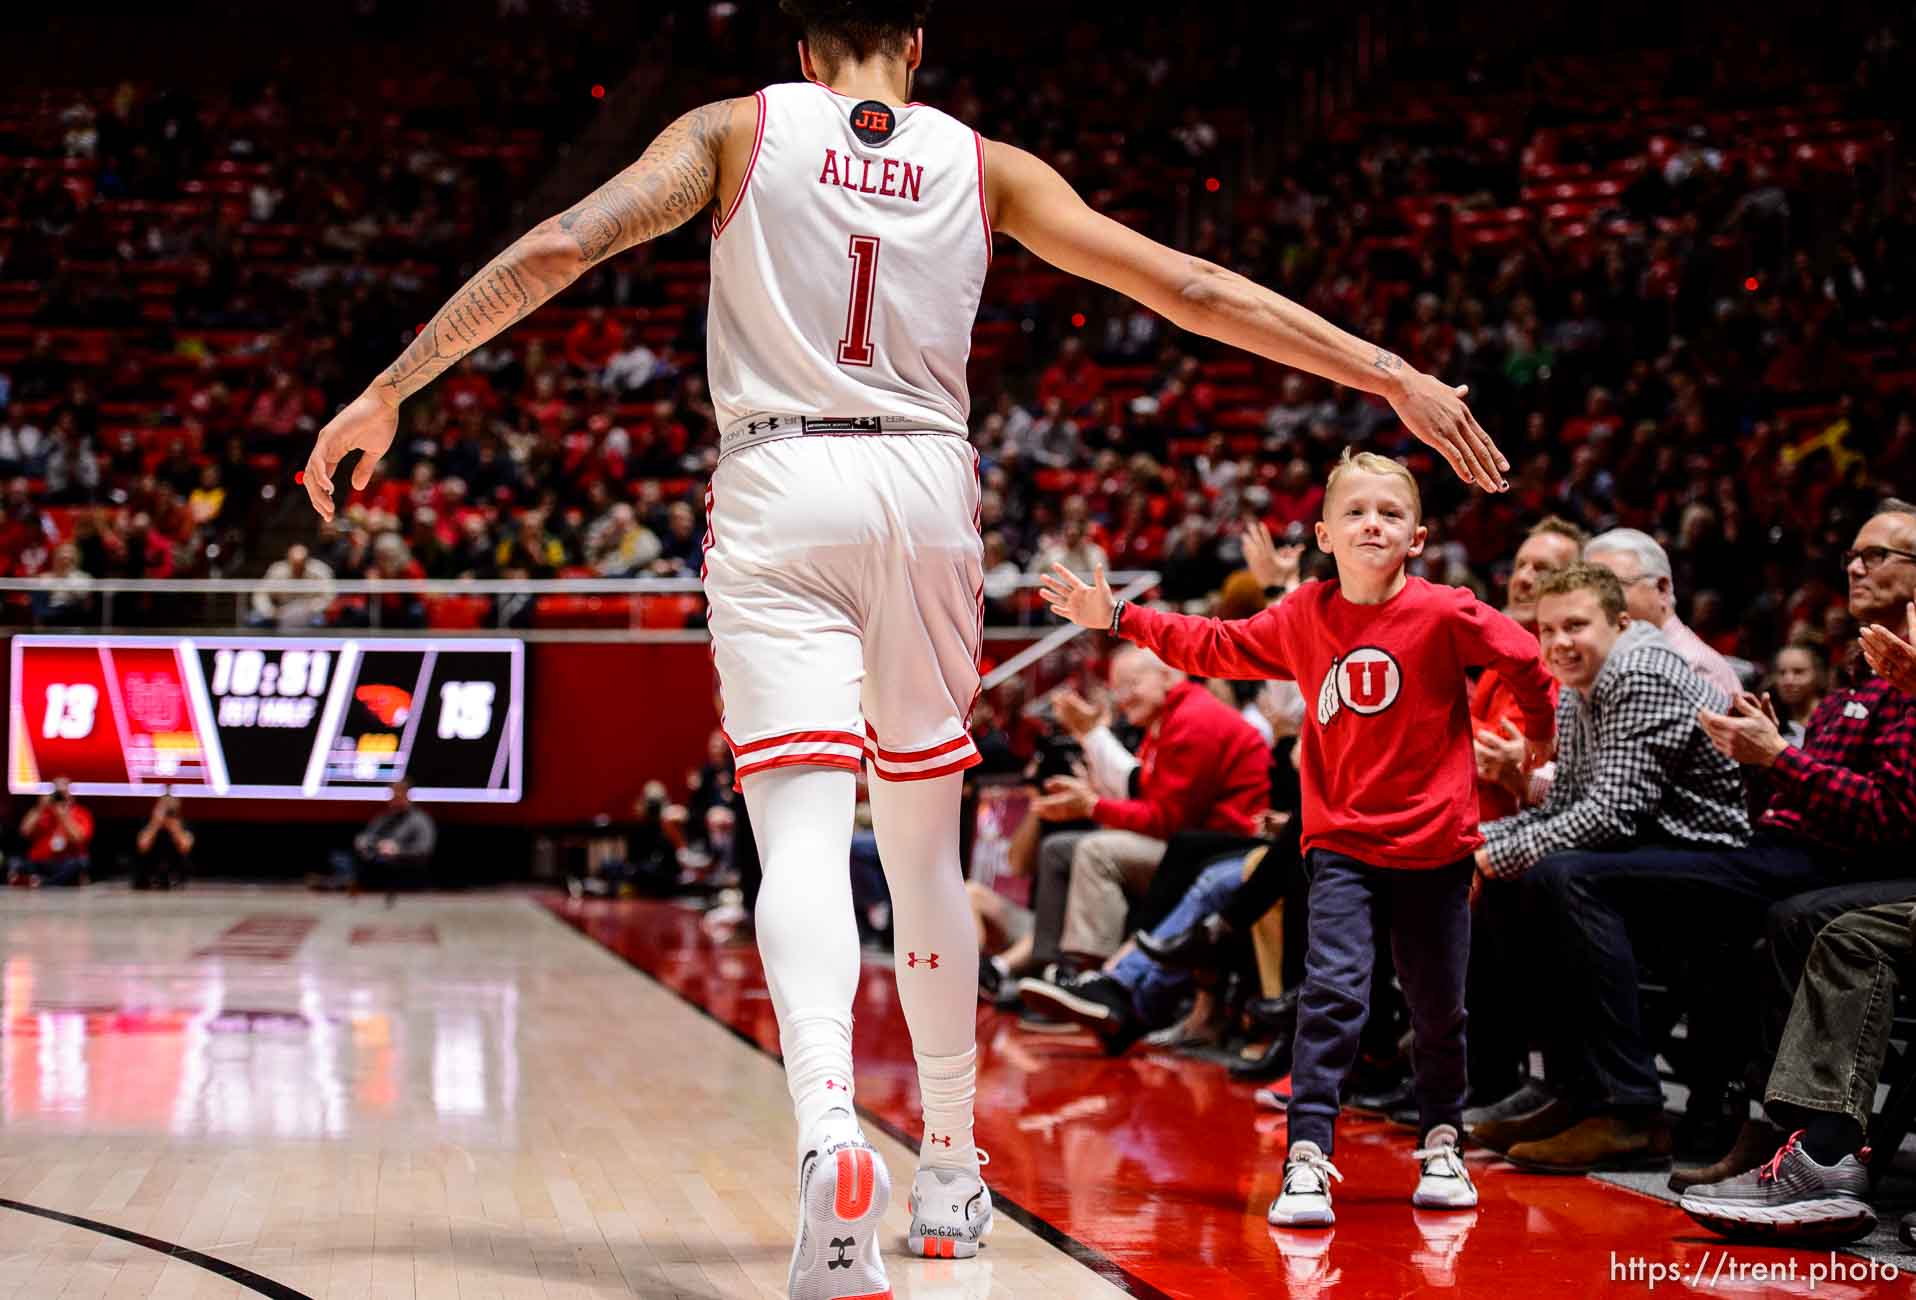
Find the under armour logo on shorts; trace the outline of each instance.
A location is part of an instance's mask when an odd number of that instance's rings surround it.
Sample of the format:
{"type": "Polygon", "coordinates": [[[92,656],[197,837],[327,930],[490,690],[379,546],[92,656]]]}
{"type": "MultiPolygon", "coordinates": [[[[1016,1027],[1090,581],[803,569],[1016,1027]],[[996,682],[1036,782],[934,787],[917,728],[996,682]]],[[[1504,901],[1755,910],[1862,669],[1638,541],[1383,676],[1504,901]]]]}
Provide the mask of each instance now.
{"type": "Polygon", "coordinates": [[[920,965],[921,960],[932,970],[938,969],[939,963],[939,954],[931,953],[925,959],[920,959],[915,952],[909,952],[907,966],[913,969],[920,965]]]}

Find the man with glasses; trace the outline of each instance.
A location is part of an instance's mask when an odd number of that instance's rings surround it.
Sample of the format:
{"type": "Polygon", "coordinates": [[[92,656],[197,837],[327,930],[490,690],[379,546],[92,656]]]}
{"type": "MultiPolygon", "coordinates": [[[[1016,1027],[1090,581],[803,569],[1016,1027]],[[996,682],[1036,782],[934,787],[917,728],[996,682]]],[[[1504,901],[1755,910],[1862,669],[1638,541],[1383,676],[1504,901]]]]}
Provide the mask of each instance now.
{"type": "MultiPolygon", "coordinates": [[[[1916,505],[1890,500],[1863,527],[1845,557],[1851,615],[1872,633],[1840,663],[1849,680],[1812,715],[1802,747],[1776,744],[1773,721],[1741,706],[1732,717],[1705,721],[1724,753],[1770,768],[1776,791],[1764,822],[1796,816],[1802,826],[1827,825],[1853,880],[1778,903],[1767,916],[1761,1055],[1750,1064],[1749,1079],[1780,1126],[1751,1121],[1728,1156],[1711,1167],[1672,1176],[1686,1211],[1717,1231],[1739,1232],[1760,1221],[1779,1237],[1812,1233],[1822,1240],[1849,1240],[1874,1227],[1862,1147],[1882,1066],[1898,980],[1908,989],[1914,879],[1872,879],[1870,874],[1910,876],[1916,852],[1916,700],[1909,680],[1885,680],[1880,670],[1905,678],[1909,660],[1896,653],[1890,629],[1902,625],[1916,637],[1916,505]],[[1772,1159],[1765,1175],[1748,1174],[1772,1159]]],[[[1899,1230],[1904,1243],[1916,1245],[1916,1216],[1906,1216],[1899,1230]]]]}
{"type": "Polygon", "coordinates": [[[1617,528],[1593,537],[1584,548],[1584,560],[1610,569],[1624,586],[1627,610],[1633,620],[1657,627],[1668,644],[1705,680],[1734,700],[1743,685],[1726,659],[1706,643],[1677,616],[1671,564],[1666,550],[1647,534],[1635,529],[1617,528]]]}
{"type": "MultiPolygon", "coordinates": [[[[1916,898],[1916,699],[1873,671],[1858,646],[1830,647],[1836,685],[1809,720],[1801,746],[1787,743],[1765,699],[1740,694],[1727,714],[1701,713],[1700,721],[1718,748],[1768,784],[1768,803],[1758,823],[1758,838],[1801,854],[1821,866],[1825,886],[1775,902],[1764,918],[1758,976],[1762,997],[1761,1044],[1747,1064],[1746,1081],[1760,1097],[1799,980],[1818,932],[1842,913],[1916,898]]],[[[1849,611],[1859,625],[1899,626],[1916,591],[1916,505],[1891,499],[1863,525],[1845,556],[1849,611]]],[[[1752,1121],[1723,1160],[1704,1169],[1680,1171],[1671,1178],[1673,1190],[1722,1180],[1756,1167],[1782,1146],[1782,1132],[1761,1121],[1752,1121]]]]}

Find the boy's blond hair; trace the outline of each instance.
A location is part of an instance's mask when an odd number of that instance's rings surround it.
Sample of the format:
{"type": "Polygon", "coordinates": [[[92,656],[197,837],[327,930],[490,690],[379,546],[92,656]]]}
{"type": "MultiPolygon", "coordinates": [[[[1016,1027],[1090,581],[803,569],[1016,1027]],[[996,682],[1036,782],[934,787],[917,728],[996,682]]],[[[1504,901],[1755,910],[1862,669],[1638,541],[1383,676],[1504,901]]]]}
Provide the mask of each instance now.
{"type": "Polygon", "coordinates": [[[1337,483],[1347,472],[1358,471],[1400,479],[1408,489],[1415,522],[1421,523],[1421,497],[1415,478],[1403,464],[1373,452],[1355,452],[1347,446],[1328,476],[1323,504],[1326,520],[1337,483]]]}

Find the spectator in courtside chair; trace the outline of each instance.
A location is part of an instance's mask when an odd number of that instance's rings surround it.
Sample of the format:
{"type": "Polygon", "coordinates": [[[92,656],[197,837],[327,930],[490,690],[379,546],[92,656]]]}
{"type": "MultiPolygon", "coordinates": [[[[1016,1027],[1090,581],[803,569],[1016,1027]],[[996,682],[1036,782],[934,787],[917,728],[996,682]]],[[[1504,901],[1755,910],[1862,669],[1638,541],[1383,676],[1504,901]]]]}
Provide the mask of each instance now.
{"type": "Polygon", "coordinates": [[[70,796],[67,776],[55,776],[51,793],[43,794],[21,822],[20,835],[28,843],[24,857],[15,862],[9,874],[9,884],[31,887],[88,884],[91,842],[94,831],[93,815],[70,796]]]}
{"type": "Polygon", "coordinates": [[[168,787],[163,795],[155,801],[147,822],[136,835],[130,873],[132,887],[139,890],[184,888],[190,871],[190,855],[196,837],[185,825],[179,801],[168,787]]]}
{"type": "MultiPolygon", "coordinates": [[[[1886,626],[1906,617],[1916,590],[1916,506],[1890,499],[1860,528],[1846,557],[1849,614],[1866,632],[1837,658],[1838,680],[1807,723],[1802,744],[1790,744],[1756,698],[1743,696],[1732,713],[1701,718],[1716,745],[1763,779],[1767,802],[1757,821],[1758,847],[1796,854],[1812,866],[1812,875],[1794,892],[1771,905],[1750,937],[1759,941],[1755,968],[1727,971],[1716,1017],[1699,1017],[1706,1032],[1728,1027],[1715,1037],[1730,1090],[1730,1107],[1740,1121],[1748,1115],[1738,1083],[1752,1096],[1760,1096],[1783,1034],[1783,1020],[1818,933],[1842,913],[1916,896],[1916,697],[1908,688],[1909,664],[1886,626]],[[1756,1022],[1738,1015],[1751,985],[1765,992],[1756,1022]]],[[[1678,1170],[1670,1179],[1673,1191],[1734,1176],[1767,1160],[1784,1135],[1763,1120],[1748,1120],[1724,1157],[1706,1168],[1678,1170]]]]}
{"type": "MultiPolygon", "coordinates": [[[[1798,985],[1764,1094],[1766,1111],[1789,1135],[1766,1163],[1721,1180],[1690,1186],[1680,1201],[1685,1212],[1709,1229],[1731,1237],[1760,1233],[1767,1238],[1828,1244],[1857,1240],[1874,1230],[1878,1218],[1869,1201],[1871,1159],[1891,1160],[1895,1152],[1872,1153],[1865,1145],[1873,1101],[1888,1051],[1898,994],[1916,985],[1916,898],[1843,913],[1818,934],[1798,985]]],[[[1905,1245],[1916,1246],[1915,1211],[1902,1218],[1898,1234],[1905,1245]]]]}
{"type": "MultiPolygon", "coordinates": [[[[633,819],[622,828],[622,855],[587,864],[585,872],[568,876],[568,890],[572,897],[669,897],[679,892],[682,870],[678,852],[685,846],[688,809],[671,801],[664,782],[647,781],[632,806],[633,819]]],[[[602,816],[595,822],[613,832],[613,818],[602,816]]]]}
{"type": "MultiPolygon", "coordinates": [[[[1551,574],[1538,587],[1537,620],[1545,667],[1559,683],[1557,772],[1543,804],[1483,825],[1484,845],[1476,851],[1480,896],[1490,881],[1522,879],[1522,914],[1542,921],[1525,928],[1532,949],[1519,966],[1527,978],[1553,981],[1562,968],[1603,971],[1602,991],[1580,996],[1584,983],[1567,981],[1545,1070],[1555,1096],[1517,1117],[1485,1119],[1470,1130],[1479,1141],[1530,1167],[1568,1171],[1667,1162],[1672,1148],[1658,1076],[1641,1043],[1616,1041],[1623,1026],[1636,1027],[1637,968],[1619,910],[1628,903],[1632,917],[1668,901],[1659,891],[1679,847],[1720,851],[1741,847],[1750,836],[1738,766],[1715,749],[1696,718],[1700,709],[1725,707],[1726,699],[1691,669],[1651,623],[1632,621],[1619,580],[1609,569],[1581,562],[1551,574]]],[[[1776,897],[1789,887],[1774,872],[1776,897]]]]}
{"type": "MultiPolygon", "coordinates": [[[[1116,703],[1128,722],[1147,733],[1134,761],[1104,728],[1091,728],[1080,740],[1093,773],[1136,762],[1136,797],[1108,797],[1100,789],[1122,788],[1119,778],[1053,777],[1035,808],[1044,821],[1092,820],[1098,826],[1071,844],[1067,862],[1047,844],[1040,852],[1040,871],[1034,894],[1036,954],[1041,963],[1062,955],[1100,965],[1124,943],[1127,899],[1143,893],[1165,854],[1167,839],[1180,830],[1216,830],[1249,836],[1269,799],[1269,749],[1248,722],[1201,687],[1142,648],[1126,645],[1113,654],[1110,677],[1116,703]]],[[[1020,989],[1043,999],[1046,990],[1025,988],[1020,989]]]]}
{"type": "Polygon", "coordinates": [[[421,875],[431,862],[436,842],[436,825],[430,816],[410,800],[410,784],[402,780],[392,786],[389,802],[354,839],[351,851],[337,850],[331,856],[332,873],[330,877],[308,876],[308,886],[317,889],[344,889],[354,894],[373,881],[390,887],[403,875],[421,875]]]}

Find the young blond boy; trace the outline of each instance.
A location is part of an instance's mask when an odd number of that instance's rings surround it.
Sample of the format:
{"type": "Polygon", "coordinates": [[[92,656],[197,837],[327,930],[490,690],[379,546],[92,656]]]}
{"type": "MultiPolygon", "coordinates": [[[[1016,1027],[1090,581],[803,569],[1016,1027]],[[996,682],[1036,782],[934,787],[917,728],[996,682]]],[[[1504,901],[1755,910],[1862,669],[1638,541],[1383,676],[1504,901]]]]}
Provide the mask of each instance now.
{"type": "Polygon", "coordinates": [[[1316,543],[1336,559],[1336,579],[1308,583],[1258,616],[1229,622],[1160,612],[1115,600],[1101,572],[1090,586],[1061,566],[1044,580],[1052,611],[1084,626],[1110,629],[1191,674],[1242,679],[1294,679],[1308,703],[1302,740],[1303,844],[1310,883],[1308,952],[1297,1027],[1286,1170],[1268,1221],[1284,1226],[1327,1226],[1333,1222],[1330,1183],[1343,1177],[1331,1163],[1341,1085],[1355,1057],[1369,1002],[1376,931],[1386,927],[1412,1019],[1415,1091],[1420,1111],[1420,1177],[1412,1202],[1424,1208],[1468,1208],[1478,1199],[1457,1148],[1466,1088],[1464,991],[1469,939],[1468,898],[1479,834],[1466,669],[1495,666],[1517,690],[1528,737],[1555,734],[1549,684],[1532,636],[1466,591],[1407,576],[1406,561],[1421,553],[1426,538],[1417,483],[1404,467],[1379,455],[1347,451],[1329,476],[1316,543]]]}

